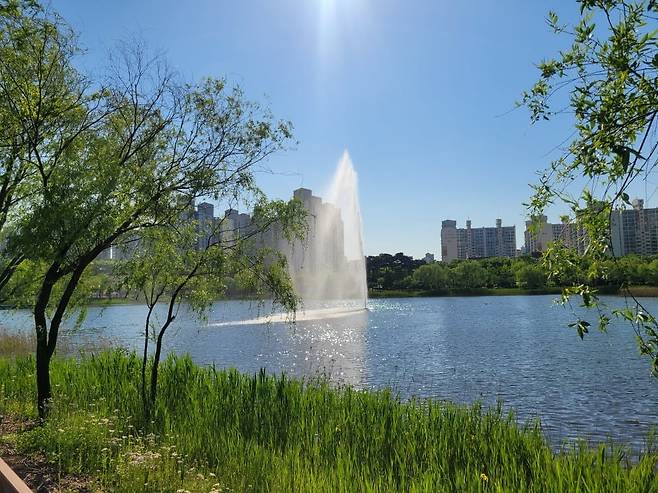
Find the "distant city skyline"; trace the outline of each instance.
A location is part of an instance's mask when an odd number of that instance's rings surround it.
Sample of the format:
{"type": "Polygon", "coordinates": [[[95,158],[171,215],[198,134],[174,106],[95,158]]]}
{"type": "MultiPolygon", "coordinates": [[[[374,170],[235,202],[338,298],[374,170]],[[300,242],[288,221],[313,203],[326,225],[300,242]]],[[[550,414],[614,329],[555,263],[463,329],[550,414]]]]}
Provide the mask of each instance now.
{"type": "MultiPolygon", "coordinates": [[[[269,105],[277,118],[292,120],[299,143],[292,151],[276,154],[267,164],[273,171],[258,174],[259,183],[270,197],[286,199],[294,188],[307,187],[323,195],[343,150],[349,148],[359,175],[366,255],[401,251],[421,259],[427,251],[439,258],[441,221],[446,218],[470,219],[474,225],[489,225],[498,217],[521,232],[527,217],[522,204],[528,200],[536,174],[560,154],[559,146],[573,132],[569,115],[532,127],[526,109],[513,109],[522,92],[538,78],[536,63],[564,48],[569,40],[553,35],[544,21],[550,8],[568,22],[579,16],[576,2],[497,2],[490,0],[446,3],[433,0],[402,2],[391,0],[256,0],[245,2],[219,2],[212,0],[177,2],[171,0],[132,2],[125,0],[52,0],[52,6],[75,28],[88,52],[79,63],[96,72],[109,51],[119,42],[137,37],[156,53],[164,53],[170,64],[185,80],[197,80],[205,75],[223,77],[242,86],[247,97],[269,105]]],[[[650,194],[636,193],[652,207],[650,194]]],[[[517,248],[523,248],[523,236],[517,233],[517,248]]],[[[551,216],[566,212],[557,208],[546,212],[551,216]]]]}

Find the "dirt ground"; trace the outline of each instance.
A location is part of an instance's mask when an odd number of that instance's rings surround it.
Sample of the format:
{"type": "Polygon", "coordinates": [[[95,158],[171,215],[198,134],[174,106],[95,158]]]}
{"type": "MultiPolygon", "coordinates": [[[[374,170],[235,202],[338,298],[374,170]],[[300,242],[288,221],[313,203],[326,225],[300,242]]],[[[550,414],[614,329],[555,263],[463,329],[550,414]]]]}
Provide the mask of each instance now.
{"type": "Polygon", "coordinates": [[[59,476],[55,467],[48,463],[44,457],[37,455],[27,455],[19,453],[6,437],[34,427],[36,423],[17,419],[11,416],[0,415],[0,456],[31,489],[38,493],[91,493],[90,482],[87,478],[70,475],[59,476]]]}

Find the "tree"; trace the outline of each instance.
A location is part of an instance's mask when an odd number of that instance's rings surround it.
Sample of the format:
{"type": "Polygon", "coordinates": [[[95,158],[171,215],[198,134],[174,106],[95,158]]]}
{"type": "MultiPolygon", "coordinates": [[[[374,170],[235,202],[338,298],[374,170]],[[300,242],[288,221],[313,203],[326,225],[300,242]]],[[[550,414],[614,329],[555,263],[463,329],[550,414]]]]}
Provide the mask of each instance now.
{"type": "Polygon", "coordinates": [[[647,267],[646,272],[645,270],[647,276],[646,283],[653,286],[658,286],[658,259],[653,259],[647,267]]]}
{"type": "Polygon", "coordinates": [[[525,289],[536,289],[545,287],[547,278],[545,272],[541,266],[536,264],[526,264],[520,266],[516,271],[515,277],[518,287],[525,289]]]}
{"type": "Polygon", "coordinates": [[[0,2],[0,126],[2,130],[0,143],[0,300],[5,300],[13,295],[18,286],[15,282],[11,291],[6,289],[14,273],[24,259],[21,249],[8,248],[9,238],[19,216],[29,208],[28,200],[33,197],[40,164],[42,173],[49,174],[51,166],[58,166],[60,155],[67,153],[75,136],[89,125],[93,119],[79,111],[85,106],[91,110],[95,105],[87,97],[83,89],[87,84],[71,66],[71,59],[78,52],[71,30],[55,16],[49,15],[36,1],[24,0],[0,2]],[[46,165],[44,156],[51,156],[46,165]]]}
{"type": "MultiPolygon", "coordinates": [[[[588,236],[587,256],[591,263],[585,284],[565,288],[562,300],[567,303],[571,295],[580,296],[584,306],[601,308],[600,301],[590,284],[593,279],[606,277],[607,256],[611,253],[610,220],[612,211],[629,203],[629,187],[639,178],[649,173],[656,164],[658,141],[655,134],[658,110],[658,16],[658,3],[653,0],[579,0],[581,15],[579,22],[572,26],[562,24],[555,12],[548,13],[548,23],[553,32],[571,39],[571,46],[558,55],[539,64],[540,76],[538,81],[523,97],[523,103],[530,109],[532,122],[551,118],[561,112],[562,104],[554,101],[558,94],[568,92],[569,106],[575,121],[575,132],[564,155],[554,161],[541,177],[528,206],[530,215],[539,215],[549,203],[559,201],[571,207],[571,219],[584,226],[588,236]]],[[[636,299],[634,309],[614,310],[613,314],[630,321],[634,326],[642,353],[653,358],[653,374],[658,376],[658,323],[636,299]]],[[[551,276],[559,275],[564,263],[561,249],[550,249],[544,257],[551,276]]],[[[611,318],[601,310],[597,325],[604,331],[611,318]]],[[[580,318],[573,325],[578,328],[587,327],[580,318]]]]}
{"type": "Polygon", "coordinates": [[[279,201],[269,202],[262,196],[254,214],[248,233],[235,237],[226,217],[222,218],[209,230],[201,227],[198,223],[184,219],[171,228],[150,228],[140,235],[139,246],[128,261],[119,266],[118,274],[126,288],[142,296],[147,307],[145,323],[141,381],[143,407],[147,416],[156,400],[159,364],[165,335],[176,319],[183,303],[191,313],[202,319],[214,301],[226,291],[226,279],[236,279],[251,292],[261,296],[266,295],[289,311],[295,311],[298,303],[286,265],[285,257],[267,247],[258,245],[258,240],[268,229],[276,224],[282,234],[290,241],[304,237],[306,225],[303,206],[296,200],[286,203],[279,201]],[[155,341],[149,385],[146,378],[150,340],[155,341]],[[160,302],[164,307],[164,313],[159,319],[155,310],[160,302]]]}
{"type": "Polygon", "coordinates": [[[423,260],[415,260],[411,257],[399,252],[394,255],[386,254],[381,254],[377,256],[370,256],[366,257],[366,270],[369,288],[390,289],[403,289],[408,288],[408,284],[409,278],[415,269],[425,264],[423,260]]]}
{"type": "Polygon", "coordinates": [[[413,272],[412,279],[413,284],[414,284],[422,289],[433,291],[438,291],[446,289],[448,286],[448,268],[437,262],[430,264],[422,265],[413,272]]]}
{"type": "Polygon", "coordinates": [[[477,261],[471,260],[465,260],[455,263],[451,268],[451,277],[452,287],[458,289],[475,289],[484,287],[486,284],[487,274],[477,261]]]}
{"type": "MultiPolygon", "coordinates": [[[[272,152],[282,148],[291,137],[290,123],[275,122],[268,111],[246,100],[239,88],[228,88],[224,80],[208,79],[196,84],[179,83],[161,59],[148,57],[138,46],[123,47],[110,62],[107,78],[91,80],[73,67],[72,58],[77,50],[74,36],[61,35],[61,30],[43,29],[35,31],[34,50],[52,49],[46,59],[53,62],[42,68],[38,56],[25,60],[36,75],[39,88],[52,90],[58,98],[47,98],[32,90],[19,92],[17,126],[25,130],[24,154],[35,179],[24,212],[15,221],[6,243],[8,252],[17,252],[41,269],[35,273],[39,285],[33,303],[37,348],[36,354],[38,407],[40,416],[45,417],[51,393],[49,368],[62,322],[75,304],[76,292],[87,269],[98,255],[113,244],[137,236],[146,229],[172,226],[196,197],[208,196],[220,199],[240,197],[255,193],[253,171],[272,152]],[[39,78],[52,73],[58,74],[47,84],[39,78]],[[67,111],[46,111],[50,100],[55,108],[64,107],[67,111]]],[[[44,18],[57,19],[54,14],[43,13],[44,18]]]]}
{"type": "Polygon", "coordinates": [[[497,257],[493,257],[480,260],[481,265],[487,272],[488,281],[487,282],[488,287],[497,288],[510,288],[515,287],[516,283],[514,273],[512,269],[512,260],[508,258],[497,257]]]}

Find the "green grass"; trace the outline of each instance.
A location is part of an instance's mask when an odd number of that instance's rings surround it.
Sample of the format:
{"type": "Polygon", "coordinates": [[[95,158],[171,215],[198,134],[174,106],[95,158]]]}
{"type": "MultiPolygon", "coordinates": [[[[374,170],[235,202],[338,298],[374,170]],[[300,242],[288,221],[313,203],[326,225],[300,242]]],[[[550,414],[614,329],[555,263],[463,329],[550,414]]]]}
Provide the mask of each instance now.
{"type": "MultiPolygon", "coordinates": [[[[457,289],[436,291],[418,290],[411,289],[379,290],[369,289],[368,294],[369,298],[394,298],[417,297],[435,297],[458,296],[503,296],[560,294],[563,288],[550,286],[536,289],[510,288],[485,288],[457,289]]],[[[630,286],[629,290],[632,295],[638,297],[658,297],[658,286],[647,286],[639,285],[637,286],[630,286]]],[[[623,295],[627,294],[616,286],[595,286],[599,294],[616,295],[623,295]]]]}
{"type": "Polygon", "coordinates": [[[483,288],[457,289],[436,291],[416,290],[376,290],[370,289],[368,293],[369,298],[416,297],[433,297],[456,296],[503,296],[528,295],[561,294],[561,288],[555,287],[547,287],[536,289],[510,288],[483,288]]]}
{"type": "MultiPolygon", "coordinates": [[[[169,358],[162,366],[158,401],[153,419],[146,419],[141,410],[139,382],[140,361],[137,356],[115,351],[78,359],[56,359],[52,365],[55,404],[48,422],[12,438],[23,452],[43,452],[61,471],[91,476],[98,491],[136,492],[219,491],[298,491],[309,492],[360,491],[420,491],[641,492],[658,491],[657,456],[653,451],[632,459],[626,450],[602,446],[592,451],[583,445],[555,453],[544,439],[537,422],[523,427],[499,408],[465,407],[430,401],[402,402],[389,391],[360,392],[347,387],[336,389],[321,380],[306,382],[263,374],[249,375],[198,367],[188,358],[169,358]]],[[[0,360],[0,412],[34,417],[34,363],[28,356],[0,360]]]]}

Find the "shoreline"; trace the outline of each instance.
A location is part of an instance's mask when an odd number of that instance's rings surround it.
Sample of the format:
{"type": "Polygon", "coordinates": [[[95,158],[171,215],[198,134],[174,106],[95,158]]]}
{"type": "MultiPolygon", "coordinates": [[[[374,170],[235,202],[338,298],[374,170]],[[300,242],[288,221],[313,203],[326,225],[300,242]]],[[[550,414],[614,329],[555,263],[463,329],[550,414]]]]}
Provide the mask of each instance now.
{"type": "MultiPolygon", "coordinates": [[[[419,290],[368,290],[368,299],[408,298],[470,297],[487,296],[527,296],[550,295],[560,295],[563,290],[559,286],[535,289],[511,288],[485,288],[435,291],[419,290]]],[[[131,306],[144,305],[140,300],[121,298],[103,299],[93,298],[85,306],[90,307],[131,306]]],[[[639,298],[658,297],[658,286],[630,286],[628,289],[630,294],[639,298]]],[[[599,295],[622,296],[628,295],[618,288],[609,286],[597,287],[599,295]]],[[[254,297],[247,296],[237,297],[220,297],[215,301],[255,301],[254,297]]],[[[0,310],[26,309],[30,307],[0,305],[0,310]]],[[[167,302],[164,298],[161,302],[167,302]]]]}
{"type": "MultiPolygon", "coordinates": [[[[424,290],[369,290],[368,295],[368,299],[404,298],[468,297],[487,296],[524,296],[547,295],[560,295],[562,291],[562,287],[548,287],[537,289],[509,288],[486,288],[455,290],[428,291],[424,290]]],[[[630,286],[629,289],[630,294],[637,297],[658,297],[658,286],[630,286]]],[[[610,295],[625,296],[626,294],[619,288],[607,286],[597,287],[599,295],[610,295]]]]}

